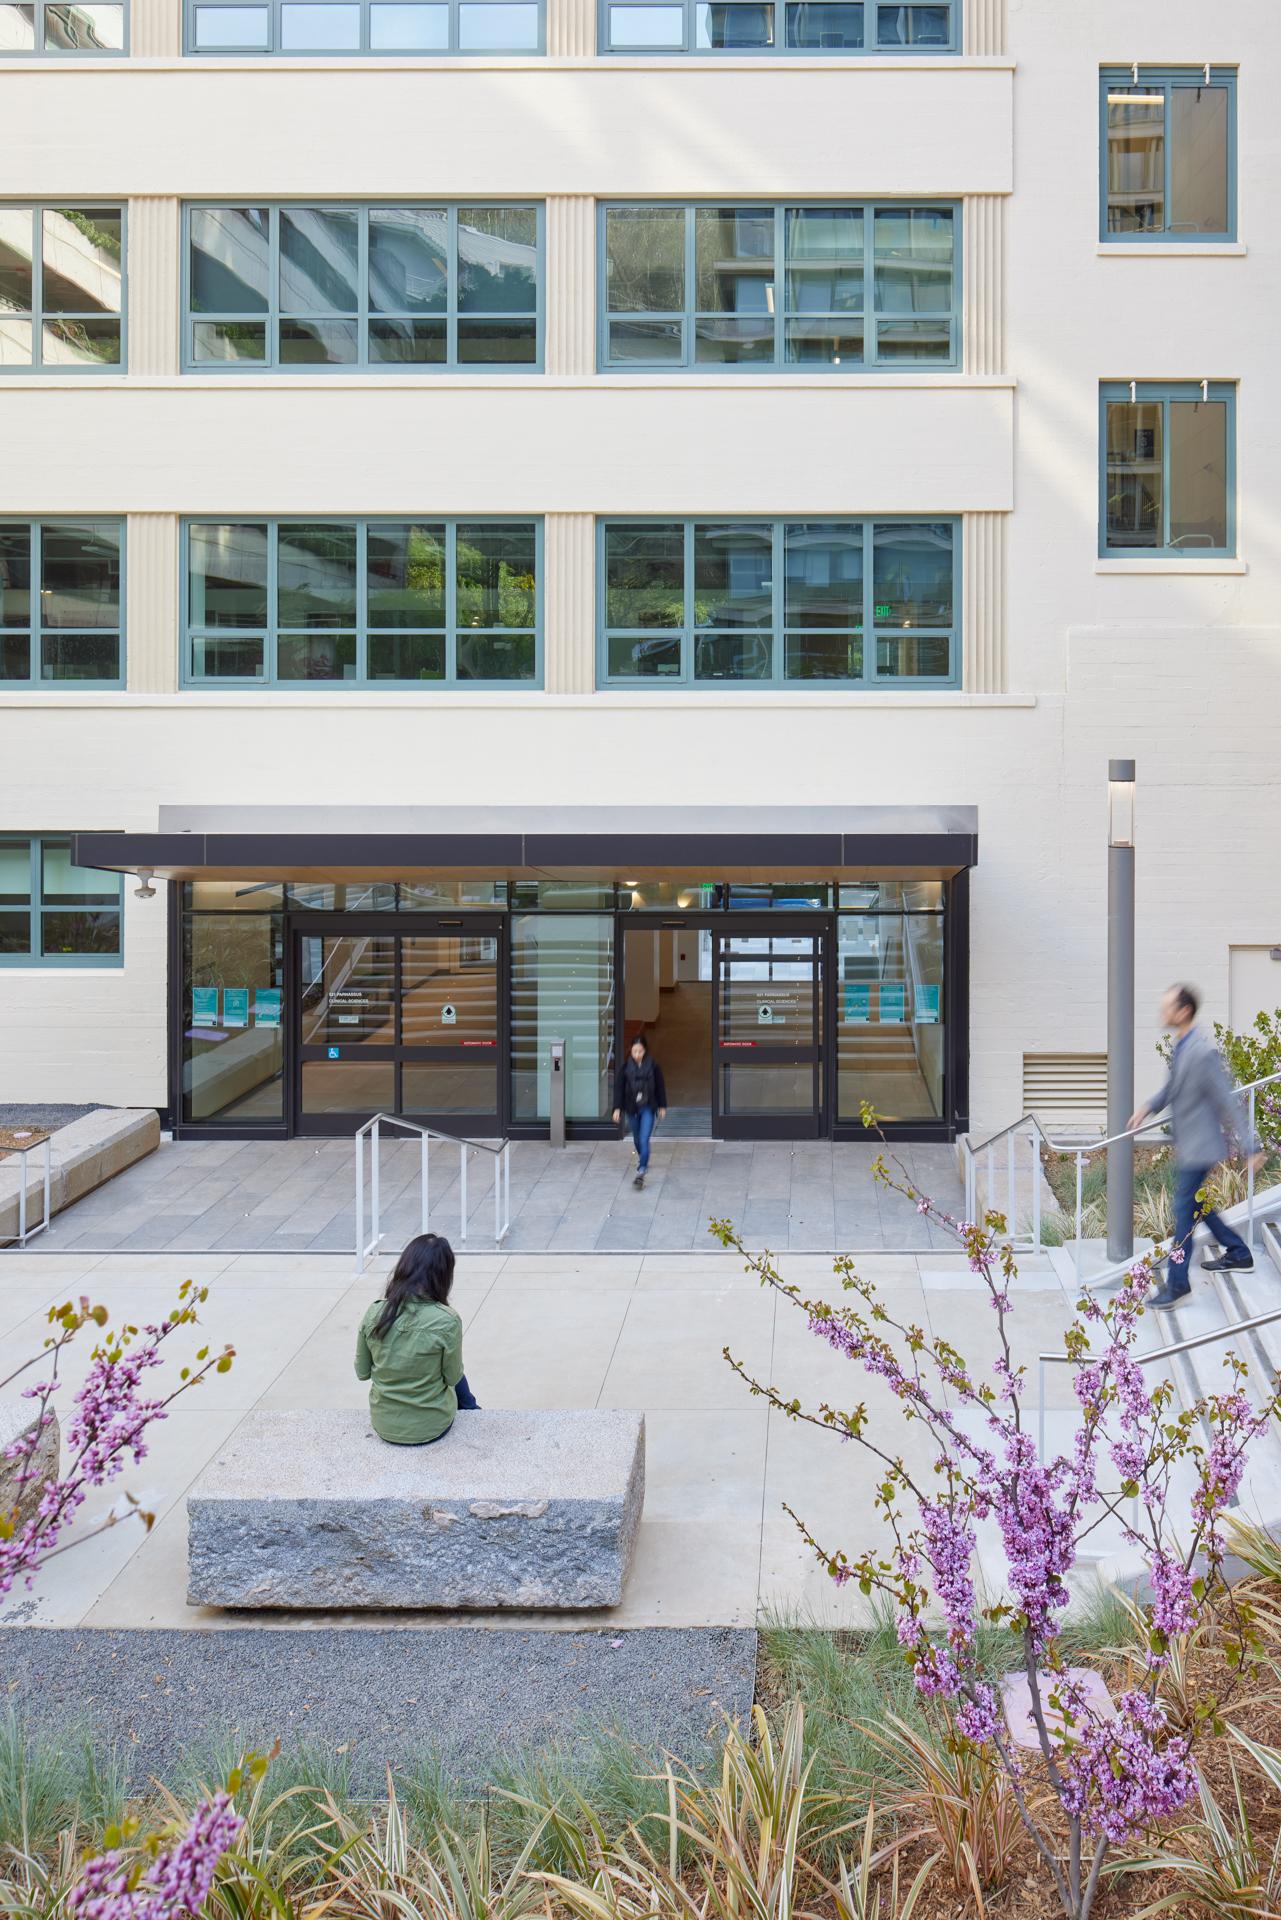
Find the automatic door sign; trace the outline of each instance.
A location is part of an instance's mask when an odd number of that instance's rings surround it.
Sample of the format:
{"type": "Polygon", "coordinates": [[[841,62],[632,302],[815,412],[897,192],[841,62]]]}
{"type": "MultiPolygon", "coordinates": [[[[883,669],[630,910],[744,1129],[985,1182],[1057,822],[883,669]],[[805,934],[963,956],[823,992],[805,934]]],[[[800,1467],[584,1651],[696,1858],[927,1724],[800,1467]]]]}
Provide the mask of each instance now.
{"type": "Polygon", "coordinates": [[[445,1004],[441,1011],[441,1020],[443,1025],[454,1026],[457,1020],[456,1008],[451,1004],[445,1004]]]}

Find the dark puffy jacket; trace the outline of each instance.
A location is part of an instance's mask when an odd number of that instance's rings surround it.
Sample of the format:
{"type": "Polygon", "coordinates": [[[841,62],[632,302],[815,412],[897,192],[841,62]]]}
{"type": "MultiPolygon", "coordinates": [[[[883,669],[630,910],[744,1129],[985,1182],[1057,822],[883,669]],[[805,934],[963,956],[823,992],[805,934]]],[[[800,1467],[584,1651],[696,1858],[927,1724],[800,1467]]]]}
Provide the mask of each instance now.
{"type": "Polygon", "coordinates": [[[665,1110],[667,1105],[666,1090],[661,1068],[649,1053],[639,1065],[632,1057],[629,1051],[616,1077],[614,1105],[626,1118],[639,1106],[665,1110]],[[637,1092],[643,1092],[645,1098],[638,1102],[637,1092]]]}

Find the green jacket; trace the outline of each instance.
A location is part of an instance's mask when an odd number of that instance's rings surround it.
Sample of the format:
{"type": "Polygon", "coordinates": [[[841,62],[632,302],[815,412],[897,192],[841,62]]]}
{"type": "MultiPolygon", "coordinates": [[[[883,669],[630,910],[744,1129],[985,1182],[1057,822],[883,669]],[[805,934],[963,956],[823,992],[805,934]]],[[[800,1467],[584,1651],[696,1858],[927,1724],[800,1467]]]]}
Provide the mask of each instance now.
{"type": "Polygon", "coordinates": [[[437,1438],[449,1428],[457,1413],[456,1384],[463,1374],[461,1318],[451,1307],[419,1299],[406,1301],[386,1336],[373,1332],[385,1302],[376,1300],[364,1314],[357,1336],[355,1371],[359,1380],[371,1380],[370,1412],[374,1430],[383,1440],[403,1444],[423,1443],[437,1438]]]}

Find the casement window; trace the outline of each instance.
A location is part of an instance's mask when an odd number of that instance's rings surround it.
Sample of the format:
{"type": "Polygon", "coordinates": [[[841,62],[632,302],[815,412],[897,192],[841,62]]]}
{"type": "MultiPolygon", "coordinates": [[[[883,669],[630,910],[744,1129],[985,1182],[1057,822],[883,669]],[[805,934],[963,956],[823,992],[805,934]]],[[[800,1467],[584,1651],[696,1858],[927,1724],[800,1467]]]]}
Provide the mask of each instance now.
{"type": "Polygon", "coordinates": [[[1101,239],[1106,242],[1228,242],[1236,239],[1236,69],[1219,67],[1149,68],[1138,66],[1104,69],[1101,75],[1101,239]]]}
{"type": "Polygon", "coordinates": [[[0,375],[28,372],[121,372],[125,365],[125,210],[121,204],[0,204],[0,375]]]}
{"type": "Polygon", "coordinates": [[[384,57],[407,55],[542,53],[546,49],[543,0],[186,0],[186,51],[193,55],[263,54],[290,57],[345,54],[384,57]]]}
{"type": "Polygon", "coordinates": [[[437,202],[391,206],[224,204],[187,207],[184,365],[188,371],[358,371],[363,372],[536,370],[541,362],[542,208],[534,204],[451,204],[437,202]]]}
{"type": "Polygon", "coordinates": [[[1218,557],[1235,555],[1235,386],[1229,382],[1180,383],[1116,382],[1101,386],[1101,465],[1100,552],[1103,557],[1218,557]]]}
{"type": "Polygon", "coordinates": [[[691,520],[604,520],[598,525],[599,637],[598,677],[600,685],[794,687],[950,686],[960,681],[959,525],[954,519],[708,519],[691,520]]]}
{"type": "Polygon", "coordinates": [[[61,55],[123,55],[127,50],[128,12],[125,0],[95,0],[90,4],[67,4],[65,0],[5,0],[0,5],[0,60],[23,55],[46,57],[61,55]]]}
{"type": "Polygon", "coordinates": [[[75,517],[24,521],[0,520],[0,689],[56,687],[65,684],[117,687],[124,684],[123,572],[124,522],[118,518],[75,517]]]}
{"type": "Polygon", "coordinates": [[[877,54],[946,54],[960,52],[960,0],[925,0],[901,5],[898,0],[600,0],[599,42],[602,53],[739,55],[766,54],[803,56],[877,54]]]}
{"type": "Polygon", "coordinates": [[[423,691],[446,686],[533,687],[541,684],[541,523],[532,519],[356,520],[316,517],[303,520],[191,520],[184,528],[186,595],[183,678],[187,683],[308,688],[398,685],[423,691]]]}
{"type": "Polygon", "coordinates": [[[122,877],[72,864],[70,836],[19,836],[0,833],[0,966],[120,965],[122,957],[122,877]]]}
{"type": "Polygon", "coordinates": [[[960,209],[952,204],[859,202],[843,204],[609,204],[600,209],[600,363],[603,369],[713,371],[724,368],[851,371],[956,366],[960,355],[959,277],[960,209]]]}

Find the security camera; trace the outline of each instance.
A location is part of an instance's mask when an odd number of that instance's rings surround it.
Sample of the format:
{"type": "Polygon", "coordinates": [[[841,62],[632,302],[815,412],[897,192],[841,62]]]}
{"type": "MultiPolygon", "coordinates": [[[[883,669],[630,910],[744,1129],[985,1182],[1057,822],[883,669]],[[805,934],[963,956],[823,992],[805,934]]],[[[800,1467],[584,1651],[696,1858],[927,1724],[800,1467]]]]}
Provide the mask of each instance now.
{"type": "Polygon", "coordinates": [[[156,889],[150,884],[153,877],[153,869],[140,869],[137,876],[140,883],[135,890],[135,897],[142,899],[150,899],[155,897],[156,889]]]}

